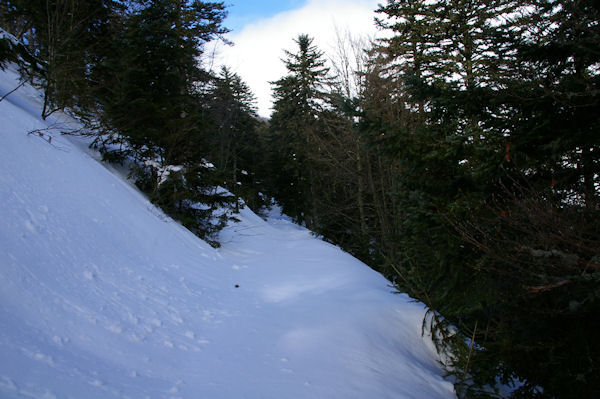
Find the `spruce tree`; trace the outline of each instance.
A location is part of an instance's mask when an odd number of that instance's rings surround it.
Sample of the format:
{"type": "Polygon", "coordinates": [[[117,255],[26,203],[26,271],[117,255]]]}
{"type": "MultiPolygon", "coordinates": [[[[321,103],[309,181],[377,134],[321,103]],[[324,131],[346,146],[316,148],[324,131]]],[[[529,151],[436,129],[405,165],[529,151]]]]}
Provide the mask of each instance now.
{"type": "Polygon", "coordinates": [[[276,184],[278,188],[277,197],[282,204],[284,211],[298,221],[310,228],[315,221],[315,172],[312,165],[308,160],[309,154],[313,150],[312,145],[312,137],[317,134],[320,128],[319,115],[323,109],[325,96],[325,86],[328,81],[327,75],[329,70],[325,65],[322,52],[313,45],[313,39],[303,34],[294,40],[298,47],[298,52],[284,51],[287,57],[284,62],[289,74],[274,83],[274,109],[271,119],[271,131],[275,139],[280,155],[274,166],[279,170],[276,184]]]}
{"type": "Polygon", "coordinates": [[[127,139],[131,151],[140,159],[155,159],[168,164],[182,163],[195,158],[207,125],[201,113],[203,88],[209,84],[209,74],[199,66],[199,59],[205,42],[226,32],[220,25],[224,17],[224,7],[221,3],[185,2],[174,0],[139,1],[128,11],[114,37],[111,56],[106,58],[98,69],[103,81],[97,92],[102,106],[98,108],[102,129],[109,132],[116,132],[127,139]]]}
{"type": "Polygon", "coordinates": [[[259,121],[256,111],[255,98],[249,87],[243,81],[240,76],[234,73],[229,68],[222,66],[219,76],[215,77],[207,94],[208,98],[206,108],[207,115],[214,127],[209,139],[209,158],[214,164],[226,183],[226,188],[233,193],[243,198],[248,205],[258,212],[265,202],[260,198],[261,186],[256,176],[257,170],[262,162],[262,143],[258,135],[259,121]]]}
{"type": "Polygon", "coordinates": [[[169,0],[141,0],[132,3],[124,14],[115,20],[110,54],[99,61],[94,70],[99,82],[96,88],[97,104],[91,126],[98,134],[97,144],[107,159],[126,160],[133,165],[132,175],[141,189],[166,212],[201,237],[216,245],[214,234],[223,226],[228,217],[228,210],[237,206],[237,198],[220,190],[223,180],[205,160],[210,151],[211,119],[204,110],[208,107],[206,95],[213,77],[200,66],[204,43],[227,32],[221,25],[225,15],[224,4],[213,2],[169,0]]]}
{"type": "Polygon", "coordinates": [[[483,350],[469,351],[458,339],[456,349],[462,345],[464,358],[456,357],[455,370],[462,371],[456,387],[461,396],[486,395],[479,389],[499,377],[505,382],[516,374],[527,380],[516,394],[535,395],[537,385],[543,387],[545,394],[560,397],[589,396],[597,384],[597,341],[588,332],[596,330],[597,296],[589,294],[599,287],[594,271],[597,257],[593,243],[597,241],[598,149],[594,139],[598,130],[597,70],[598,6],[592,1],[403,2],[391,1],[379,11],[401,22],[387,25],[396,35],[381,47],[389,65],[381,75],[400,78],[393,98],[407,98],[407,104],[418,116],[414,125],[384,124],[394,132],[384,146],[400,160],[398,204],[404,214],[399,232],[397,266],[402,286],[437,310],[467,337],[473,338],[483,350]],[[423,62],[416,71],[410,38],[422,39],[423,62]],[[419,5],[419,13],[403,15],[412,5],[419,5]],[[425,18],[432,18],[433,24],[420,24],[425,18]]]}
{"type": "Polygon", "coordinates": [[[600,350],[593,332],[598,328],[597,317],[600,307],[597,295],[590,294],[598,289],[600,282],[593,271],[597,262],[598,224],[598,147],[596,138],[598,131],[598,93],[599,75],[594,66],[599,62],[598,54],[600,10],[595,1],[537,1],[524,4],[522,12],[505,45],[515,54],[514,61],[500,81],[505,88],[498,91],[496,101],[501,102],[505,111],[503,118],[494,117],[494,123],[506,133],[505,169],[510,177],[504,180],[503,188],[492,203],[497,216],[480,217],[474,224],[481,234],[471,235],[472,241],[484,254],[485,270],[493,278],[501,278],[518,283],[505,283],[505,292],[512,292],[495,301],[496,320],[501,320],[495,333],[490,336],[488,346],[501,362],[526,378],[530,383],[521,390],[531,393],[536,385],[543,386],[545,394],[560,397],[583,397],[592,395],[598,383],[598,361],[600,350]],[[497,234],[492,237],[484,233],[492,225],[497,234]],[[524,350],[514,353],[513,345],[521,345],[524,350]]]}

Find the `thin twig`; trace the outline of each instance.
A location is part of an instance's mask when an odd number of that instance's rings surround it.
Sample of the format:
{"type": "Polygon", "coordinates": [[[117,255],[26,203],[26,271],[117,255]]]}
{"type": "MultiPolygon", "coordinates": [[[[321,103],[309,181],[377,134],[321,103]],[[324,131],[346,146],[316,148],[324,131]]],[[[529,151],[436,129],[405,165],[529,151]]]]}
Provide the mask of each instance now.
{"type": "Polygon", "coordinates": [[[468,372],[469,365],[473,350],[473,348],[475,340],[476,330],[477,332],[478,321],[476,320],[469,348],[469,352],[468,355],[467,360],[463,374],[463,381],[464,381],[468,372]]]}
{"type": "Polygon", "coordinates": [[[0,102],[2,101],[9,95],[16,91],[26,83],[27,82],[23,81],[15,88],[0,98],[0,102]]]}

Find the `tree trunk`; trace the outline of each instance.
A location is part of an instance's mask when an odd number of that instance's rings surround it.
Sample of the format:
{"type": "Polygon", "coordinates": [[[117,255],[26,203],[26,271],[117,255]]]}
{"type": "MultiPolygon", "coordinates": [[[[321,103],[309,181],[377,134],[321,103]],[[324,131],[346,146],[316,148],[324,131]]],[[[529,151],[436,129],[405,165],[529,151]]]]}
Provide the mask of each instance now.
{"type": "Polygon", "coordinates": [[[593,167],[594,157],[591,150],[589,146],[585,146],[582,151],[583,174],[584,184],[584,190],[585,204],[586,208],[591,209],[595,209],[598,204],[598,198],[595,185],[594,178],[594,172],[593,167]]]}
{"type": "Polygon", "coordinates": [[[364,201],[364,185],[363,168],[361,156],[361,144],[359,138],[356,141],[356,157],[358,188],[357,199],[359,211],[360,223],[361,235],[366,238],[367,235],[367,231],[364,201]]]}

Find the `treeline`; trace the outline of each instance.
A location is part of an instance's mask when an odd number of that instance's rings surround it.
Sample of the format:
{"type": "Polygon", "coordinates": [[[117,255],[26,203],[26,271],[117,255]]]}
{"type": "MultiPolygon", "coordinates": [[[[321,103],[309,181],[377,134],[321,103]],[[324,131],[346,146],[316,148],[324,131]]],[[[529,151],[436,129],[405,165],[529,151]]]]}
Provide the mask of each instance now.
{"type": "Polygon", "coordinates": [[[597,337],[600,325],[600,177],[600,7],[597,1],[511,0],[389,1],[377,10],[377,22],[387,38],[369,45],[341,36],[337,54],[329,64],[308,35],[298,36],[295,49],[284,53],[288,74],[273,83],[275,102],[270,125],[269,169],[274,173],[269,188],[287,214],[382,272],[402,290],[432,307],[425,325],[432,328],[441,348],[450,349],[449,370],[454,376],[459,397],[500,397],[491,387],[521,378],[513,397],[594,397],[600,385],[600,343],[597,337]]]}
{"type": "MultiPolygon", "coordinates": [[[[521,379],[512,397],[592,398],[600,385],[600,253],[600,159],[600,6],[594,0],[389,0],[376,11],[377,23],[388,38],[371,43],[349,36],[340,36],[336,55],[327,60],[308,35],[297,36],[296,47],[283,53],[287,74],[273,82],[274,108],[268,124],[258,121],[249,88],[226,67],[216,76],[205,65],[204,44],[225,34],[223,3],[175,0],[110,1],[106,0],[10,0],[1,2],[2,25],[25,44],[40,63],[24,62],[24,75],[41,86],[46,94],[43,116],[65,108],[77,113],[108,160],[130,162],[139,186],[166,211],[201,236],[214,240],[214,233],[223,223],[214,210],[237,208],[239,196],[255,210],[264,205],[264,198],[275,197],[289,216],[368,263],[398,287],[431,307],[423,328],[431,328],[441,350],[449,351],[448,364],[460,397],[498,397],[493,386],[521,379]]],[[[0,50],[5,58],[23,59],[5,45],[0,50]]]]}
{"type": "Polygon", "coordinates": [[[257,153],[256,141],[261,125],[256,115],[253,97],[243,80],[225,67],[217,75],[206,66],[212,61],[204,52],[207,42],[226,39],[222,37],[228,30],[222,26],[227,12],[223,3],[192,0],[52,0],[3,0],[0,6],[2,27],[16,37],[22,44],[11,47],[9,39],[4,41],[3,60],[19,63],[22,77],[44,90],[42,117],[46,118],[59,109],[74,113],[85,125],[80,133],[95,136],[94,144],[108,161],[127,163],[138,186],[168,214],[214,245],[218,245],[216,233],[240,206],[239,196],[250,205],[260,207],[263,203],[252,169],[257,153]]]}

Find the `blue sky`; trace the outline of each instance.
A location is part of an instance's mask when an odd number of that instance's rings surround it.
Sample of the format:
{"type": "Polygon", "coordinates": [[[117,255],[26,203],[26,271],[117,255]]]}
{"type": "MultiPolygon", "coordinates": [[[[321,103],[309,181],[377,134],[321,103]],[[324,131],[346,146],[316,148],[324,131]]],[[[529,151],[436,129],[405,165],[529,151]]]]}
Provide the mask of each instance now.
{"type": "Polygon", "coordinates": [[[277,80],[287,73],[281,59],[284,55],[284,50],[296,51],[294,40],[300,34],[307,34],[314,38],[314,44],[329,58],[334,56],[339,35],[350,35],[354,38],[371,39],[378,34],[374,24],[375,10],[383,0],[271,0],[226,0],[225,4],[231,5],[228,17],[224,25],[233,31],[226,36],[234,46],[216,45],[213,69],[218,70],[221,65],[226,65],[240,76],[251,89],[256,97],[259,115],[269,117],[271,113],[272,99],[272,87],[269,82],[277,80]]]}
{"type": "Polygon", "coordinates": [[[305,4],[306,0],[229,0],[224,2],[228,7],[229,16],[225,22],[225,26],[235,31],[241,29],[244,25],[263,18],[271,17],[281,12],[299,8],[305,4]]]}

